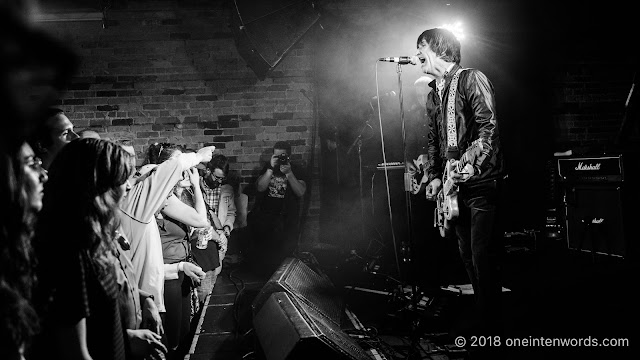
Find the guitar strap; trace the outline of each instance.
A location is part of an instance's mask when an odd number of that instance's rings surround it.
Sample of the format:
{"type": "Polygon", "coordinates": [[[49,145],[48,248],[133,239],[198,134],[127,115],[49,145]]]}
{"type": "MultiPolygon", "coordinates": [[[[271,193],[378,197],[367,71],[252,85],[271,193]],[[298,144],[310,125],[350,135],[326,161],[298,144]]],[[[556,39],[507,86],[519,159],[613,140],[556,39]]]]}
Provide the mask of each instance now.
{"type": "Polygon", "coordinates": [[[447,141],[448,149],[457,149],[457,133],[455,117],[455,106],[457,91],[457,87],[460,73],[465,69],[461,68],[456,71],[453,77],[449,87],[449,91],[447,105],[447,141]]]}

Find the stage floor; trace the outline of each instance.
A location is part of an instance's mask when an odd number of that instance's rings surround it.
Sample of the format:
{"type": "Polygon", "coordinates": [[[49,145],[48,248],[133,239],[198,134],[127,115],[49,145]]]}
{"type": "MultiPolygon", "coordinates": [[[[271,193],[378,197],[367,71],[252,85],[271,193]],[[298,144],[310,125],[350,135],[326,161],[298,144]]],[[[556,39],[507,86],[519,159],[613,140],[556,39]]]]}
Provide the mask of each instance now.
{"type": "MultiPolygon", "coordinates": [[[[637,283],[638,265],[629,261],[608,256],[593,257],[589,254],[568,251],[554,241],[535,250],[526,249],[509,253],[505,259],[504,285],[509,291],[503,292],[502,317],[504,331],[498,342],[503,345],[528,342],[528,346],[503,346],[489,354],[489,358],[516,359],[533,359],[548,355],[575,358],[626,359],[640,354],[638,322],[640,314],[634,288],[637,283]],[[601,345],[605,341],[616,341],[624,346],[606,347],[601,345]]],[[[332,261],[328,268],[318,261],[321,271],[343,290],[345,311],[340,328],[357,341],[372,359],[480,359],[489,349],[488,343],[496,344],[498,340],[475,338],[468,331],[473,295],[458,294],[430,286],[413,287],[397,283],[393,277],[363,271],[354,273],[353,267],[335,266],[341,262],[332,261]],[[456,347],[456,336],[463,336],[468,344],[465,348],[456,347]],[[475,342],[486,346],[469,347],[469,342],[475,342]],[[416,295],[417,302],[411,302],[411,294],[416,295]]],[[[226,264],[195,328],[191,349],[185,358],[190,360],[265,359],[265,355],[253,327],[251,302],[271,276],[253,268],[246,261],[234,264],[226,264]]],[[[464,284],[463,272],[458,271],[459,278],[449,277],[451,281],[460,280],[457,284],[464,284]]]]}

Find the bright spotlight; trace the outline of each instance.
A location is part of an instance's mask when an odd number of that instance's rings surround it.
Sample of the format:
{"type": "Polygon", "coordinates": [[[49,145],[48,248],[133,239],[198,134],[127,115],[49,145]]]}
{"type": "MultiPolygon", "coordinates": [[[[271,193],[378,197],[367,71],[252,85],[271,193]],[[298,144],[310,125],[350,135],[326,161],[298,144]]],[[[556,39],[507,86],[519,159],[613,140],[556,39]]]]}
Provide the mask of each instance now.
{"type": "Polygon", "coordinates": [[[465,36],[461,22],[457,22],[454,24],[445,24],[441,26],[440,27],[448,30],[452,32],[456,38],[460,41],[464,40],[465,36]]]}

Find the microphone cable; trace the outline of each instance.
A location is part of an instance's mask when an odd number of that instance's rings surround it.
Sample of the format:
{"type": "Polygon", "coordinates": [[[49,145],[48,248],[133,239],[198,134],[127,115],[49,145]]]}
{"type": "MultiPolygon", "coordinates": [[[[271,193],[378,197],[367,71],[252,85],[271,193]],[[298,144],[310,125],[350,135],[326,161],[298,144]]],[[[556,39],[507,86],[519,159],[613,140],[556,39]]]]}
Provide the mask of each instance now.
{"type": "Polygon", "coordinates": [[[385,187],[387,198],[387,206],[389,214],[389,222],[390,226],[396,266],[399,277],[401,274],[398,258],[398,254],[396,234],[393,224],[394,224],[390,196],[389,179],[384,140],[383,126],[382,122],[379,91],[378,68],[378,61],[376,61],[375,72],[376,91],[380,134],[381,140],[381,148],[385,178],[385,187]]]}

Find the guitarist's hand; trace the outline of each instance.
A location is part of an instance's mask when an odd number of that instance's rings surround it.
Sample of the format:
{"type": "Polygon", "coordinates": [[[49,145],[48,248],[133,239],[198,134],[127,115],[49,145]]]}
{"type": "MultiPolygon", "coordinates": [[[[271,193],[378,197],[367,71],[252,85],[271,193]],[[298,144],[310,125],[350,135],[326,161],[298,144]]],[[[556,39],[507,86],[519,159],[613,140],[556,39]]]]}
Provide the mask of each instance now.
{"type": "Polygon", "coordinates": [[[407,174],[411,177],[411,191],[414,196],[424,191],[426,187],[426,182],[428,178],[427,174],[424,170],[423,155],[421,155],[416,159],[411,162],[406,162],[405,166],[407,174]]]}
{"type": "Polygon", "coordinates": [[[437,195],[441,189],[442,185],[442,183],[441,179],[437,178],[435,178],[428,184],[425,190],[427,200],[435,200],[437,195]]]}
{"type": "Polygon", "coordinates": [[[475,174],[475,170],[471,164],[467,164],[463,167],[461,171],[458,170],[459,164],[457,160],[452,167],[452,169],[449,173],[449,176],[454,183],[463,182],[467,181],[471,177],[475,174]]]}

